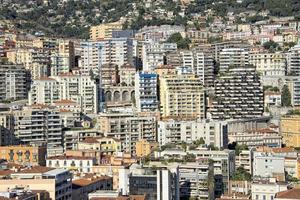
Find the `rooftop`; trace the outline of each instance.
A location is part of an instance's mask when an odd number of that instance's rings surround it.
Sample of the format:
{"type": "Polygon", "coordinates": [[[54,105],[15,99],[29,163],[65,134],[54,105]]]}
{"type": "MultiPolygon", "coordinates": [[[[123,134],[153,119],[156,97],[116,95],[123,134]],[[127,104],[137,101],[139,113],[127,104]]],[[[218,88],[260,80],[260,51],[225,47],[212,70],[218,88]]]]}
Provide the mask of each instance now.
{"type": "Polygon", "coordinates": [[[276,194],[276,198],[287,199],[300,199],[300,189],[296,188],[292,189],[285,191],[280,192],[276,194]]]}

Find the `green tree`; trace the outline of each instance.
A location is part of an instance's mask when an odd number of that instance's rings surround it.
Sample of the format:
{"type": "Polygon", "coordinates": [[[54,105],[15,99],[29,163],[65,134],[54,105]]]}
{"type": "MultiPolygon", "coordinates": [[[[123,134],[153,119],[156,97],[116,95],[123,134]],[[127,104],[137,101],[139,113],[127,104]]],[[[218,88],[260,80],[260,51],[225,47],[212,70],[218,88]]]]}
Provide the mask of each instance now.
{"type": "Polygon", "coordinates": [[[187,38],[183,38],[181,34],[179,33],[175,33],[171,35],[167,40],[167,42],[174,43],[176,43],[178,48],[181,49],[189,49],[189,44],[192,42],[187,38]]]}
{"type": "Polygon", "coordinates": [[[291,106],[291,94],[287,85],[284,85],[282,89],[281,96],[282,107],[283,106],[287,106],[285,107],[290,106],[291,106]]]}
{"type": "Polygon", "coordinates": [[[241,181],[251,181],[251,174],[246,171],[243,167],[239,167],[235,172],[232,177],[232,180],[241,181]]]}

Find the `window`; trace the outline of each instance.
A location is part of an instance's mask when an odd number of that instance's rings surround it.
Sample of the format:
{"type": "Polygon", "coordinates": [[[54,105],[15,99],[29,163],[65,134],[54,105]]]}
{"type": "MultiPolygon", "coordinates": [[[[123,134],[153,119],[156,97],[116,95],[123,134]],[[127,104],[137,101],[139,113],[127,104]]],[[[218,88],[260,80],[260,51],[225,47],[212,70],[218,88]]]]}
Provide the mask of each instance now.
{"type": "Polygon", "coordinates": [[[259,195],[256,195],[256,200],[260,199],[259,198],[259,195]]]}
{"type": "Polygon", "coordinates": [[[263,200],[266,200],[266,195],[263,195],[263,200]]]}
{"type": "Polygon", "coordinates": [[[274,198],[271,194],[271,200],[274,200],[274,198]]]}

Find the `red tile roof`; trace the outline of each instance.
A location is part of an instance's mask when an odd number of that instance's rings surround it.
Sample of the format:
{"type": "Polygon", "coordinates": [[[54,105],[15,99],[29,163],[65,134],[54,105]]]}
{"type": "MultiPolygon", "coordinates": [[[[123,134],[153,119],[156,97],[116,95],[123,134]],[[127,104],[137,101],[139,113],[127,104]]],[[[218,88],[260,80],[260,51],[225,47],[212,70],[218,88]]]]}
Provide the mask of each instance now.
{"type": "Polygon", "coordinates": [[[300,189],[296,188],[290,190],[284,191],[277,193],[275,197],[277,198],[288,199],[300,199],[300,189]]]}

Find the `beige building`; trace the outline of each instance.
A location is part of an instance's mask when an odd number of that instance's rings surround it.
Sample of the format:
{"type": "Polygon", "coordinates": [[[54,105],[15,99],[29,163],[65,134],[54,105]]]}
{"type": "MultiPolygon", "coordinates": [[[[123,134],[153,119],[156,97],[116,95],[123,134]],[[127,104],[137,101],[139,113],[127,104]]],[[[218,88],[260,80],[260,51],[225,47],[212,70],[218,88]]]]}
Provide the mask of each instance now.
{"type": "Polygon", "coordinates": [[[300,116],[294,115],[290,115],[292,116],[285,116],[281,117],[281,130],[283,138],[283,143],[287,145],[285,146],[292,147],[300,147],[300,116]]]}
{"type": "Polygon", "coordinates": [[[0,191],[7,191],[11,188],[22,188],[26,187],[30,190],[44,190],[48,191],[52,200],[57,200],[61,199],[70,200],[72,199],[72,177],[69,171],[61,169],[52,169],[52,168],[36,166],[29,169],[25,169],[18,172],[12,173],[8,179],[4,179],[0,180],[0,191]]]}
{"type": "Polygon", "coordinates": [[[101,137],[97,138],[93,137],[94,138],[88,138],[80,142],[78,142],[78,149],[81,150],[85,149],[102,150],[100,151],[104,154],[112,154],[116,152],[120,152],[121,150],[121,141],[117,139],[108,137],[101,137]]]}
{"type": "Polygon", "coordinates": [[[204,92],[202,84],[197,76],[189,74],[182,75],[166,75],[160,78],[160,108],[162,117],[169,117],[192,118],[204,118],[205,114],[205,105],[204,92]]]}
{"type": "Polygon", "coordinates": [[[90,39],[94,40],[107,38],[111,38],[112,36],[112,31],[115,30],[121,30],[122,28],[122,24],[118,22],[112,22],[114,23],[109,23],[101,24],[97,26],[92,26],[90,29],[90,39]]]}
{"type": "Polygon", "coordinates": [[[136,142],[136,156],[139,157],[143,157],[147,156],[151,153],[154,148],[158,146],[158,144],[153,142],[152,143],[147,141],[143,139],[142,139],[136,142]]]}

